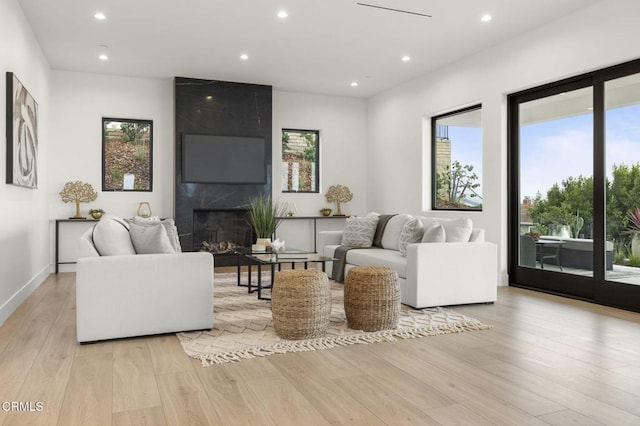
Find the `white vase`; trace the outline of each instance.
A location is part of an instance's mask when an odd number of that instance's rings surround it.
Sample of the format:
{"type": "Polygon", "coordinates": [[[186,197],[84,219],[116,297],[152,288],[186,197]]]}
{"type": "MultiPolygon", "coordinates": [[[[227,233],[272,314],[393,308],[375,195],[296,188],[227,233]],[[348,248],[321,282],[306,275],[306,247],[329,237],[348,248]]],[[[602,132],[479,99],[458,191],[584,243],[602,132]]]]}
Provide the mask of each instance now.
{"type": "Polygon", "coordinates": [[[632,255],[636,256],[640,256],[640,233],[635,232],[637,233],[633,233],[631,241],[631,251],[632,255]]]}
{"type": "Polygon", "coordinates": [[[265,246],[265,248],[269,249],[271,245],[271,239],[269,238],[257,238],[256,243],[257,245],[261,245],[265,246]]]}

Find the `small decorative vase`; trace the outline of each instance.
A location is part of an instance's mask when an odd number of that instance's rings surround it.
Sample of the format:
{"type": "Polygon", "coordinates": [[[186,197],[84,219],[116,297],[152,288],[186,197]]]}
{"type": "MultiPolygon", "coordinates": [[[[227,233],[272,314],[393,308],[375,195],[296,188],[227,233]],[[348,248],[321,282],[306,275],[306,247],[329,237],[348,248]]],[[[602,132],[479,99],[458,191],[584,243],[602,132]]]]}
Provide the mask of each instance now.
{"type": "Polygon", "coordinates": [[[287,214],[289,217],[293,217],[295,215],[297,208],[296,209],[296,204],[293,202],[288,202],[287,205],[287,214]]]}
{"type": "Polygon", "coordinates": [[[103,213],[101,212],[92,212],[91,215],[93,219],[98,220],[103,216],[103,213]]]}
{"type": "Polygon", "coordinates": [[[640,256],[640,233],[635,232],[637,233],[633,233],[632,239],[631,242],[631,251],[632,255],[636,256],[640,256]]]}
{"type": "Polygon", "coordinates": [[[326,208],[322,209],[320,211],[323,216],[330,216],[330,215],[332,211],[333,210],[326,208]]]}
{"type": "Polygon", "coordinates": [[[256,243],[258,245],[262,245],[267,249],[269,249],[271,246],[271,239],[269,238],[257,238],[256,243]]]}
{"type": "Polygon", "coordinates": [[[144,218],[148,218],[151,217],[152,212],[151,211],[150,204],[147,202],[140,202],[139,205],[137,212],[137,215],[144,218]]]}

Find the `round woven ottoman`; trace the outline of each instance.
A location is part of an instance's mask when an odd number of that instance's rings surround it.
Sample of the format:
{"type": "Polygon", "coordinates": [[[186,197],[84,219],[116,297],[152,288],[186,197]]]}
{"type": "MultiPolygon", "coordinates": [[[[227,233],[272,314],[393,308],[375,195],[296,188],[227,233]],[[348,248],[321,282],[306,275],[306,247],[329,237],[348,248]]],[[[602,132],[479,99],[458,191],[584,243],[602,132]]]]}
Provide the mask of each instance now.
{"type": "Polygon", "coordinates": [[[344,307],[349,328],[366,331],[377,331],[397,328],[400,312],[400,290],[396,273],[392,268],[377,266],[369,267],[354,267],[347,272],[344,289],[344,307]]]}
{"type": "Polygon", "coordinates": [[[292,340],[308,339],[323,336],[326,332],[330,322],[331,304],[331,298],[330,285],[326,273],[316,270],[289,270],[276,273],[271,294],[271,303],[274,331],[280,338],[292,340]]]}

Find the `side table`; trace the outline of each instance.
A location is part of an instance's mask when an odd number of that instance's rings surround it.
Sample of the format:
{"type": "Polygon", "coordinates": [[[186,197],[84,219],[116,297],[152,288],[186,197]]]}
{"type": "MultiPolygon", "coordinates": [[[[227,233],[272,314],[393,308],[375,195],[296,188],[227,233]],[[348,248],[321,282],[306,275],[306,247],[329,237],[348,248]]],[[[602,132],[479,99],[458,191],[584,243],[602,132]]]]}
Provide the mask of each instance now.
{"type": "Polygon", "coordinates": [[[70,264],[75,264],[77,261],[60,261],[60,244],[61,224],[71,223],[75,223],[92,224],[98,221],[93,219],[56,219],[55,222],[55,274],[59,273],[59,265],[70,264]]]}

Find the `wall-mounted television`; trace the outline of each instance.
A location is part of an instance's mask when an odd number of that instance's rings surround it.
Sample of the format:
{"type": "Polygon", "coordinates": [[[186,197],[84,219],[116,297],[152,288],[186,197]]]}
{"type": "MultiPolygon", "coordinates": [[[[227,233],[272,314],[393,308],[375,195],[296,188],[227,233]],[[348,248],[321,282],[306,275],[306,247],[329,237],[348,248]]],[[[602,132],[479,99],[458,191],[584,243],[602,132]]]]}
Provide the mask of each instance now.
{"type": "Polygon", "coordinates": [[[227,136],[199,135],[188,134],[183,136],[182,145],[182,183],[226,183],[230,184],[239,183],[249,184],[253,183],[258,184],[267,183],[266,174],[267,169],[266,162],[266,143],[264,138],[227,136]]]}

